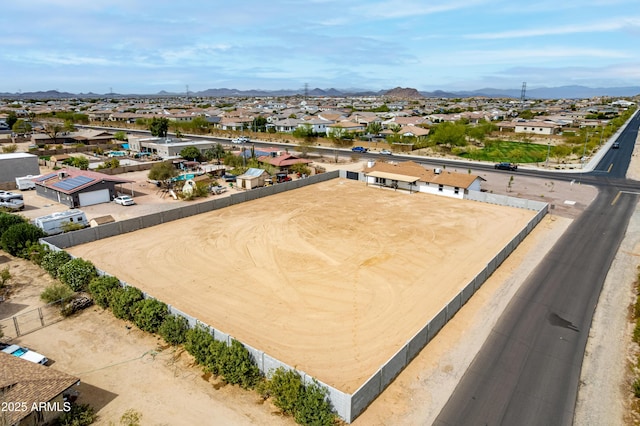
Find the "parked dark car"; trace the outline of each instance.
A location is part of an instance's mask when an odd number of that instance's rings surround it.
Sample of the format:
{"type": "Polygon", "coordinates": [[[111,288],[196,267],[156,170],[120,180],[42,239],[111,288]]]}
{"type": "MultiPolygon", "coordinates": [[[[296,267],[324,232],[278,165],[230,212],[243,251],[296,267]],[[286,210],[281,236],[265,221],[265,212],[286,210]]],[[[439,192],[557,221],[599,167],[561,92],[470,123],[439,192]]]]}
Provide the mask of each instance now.
{"type": "Polygon", "coordinates": [[[504,162],[499,163],[495,164],[494,168],[498,170],[516,171],[518,166],[516,164],[512,163],[504,162]]]}
{"type": "Polygon", "coordinates": [[[235,182],[237,176],[235,175],[229,174],[225,174],[221,177],[223,178],[225,182],[235,182]]]}
{"type": "Polygon", "coordinates": [[[362,153],[366,153],[368,150],[367,148],[360,146],[355,146],[357,147],[353,147],[352,150],[354,152],[362,153]]]}
{"type": "Polygon", "coordinates": [[[289,176],[285,173],[279,173],[277,174],[276,175],[276,182],[279,183],[290,181],[292,180],[290,176],[289,176]]]}

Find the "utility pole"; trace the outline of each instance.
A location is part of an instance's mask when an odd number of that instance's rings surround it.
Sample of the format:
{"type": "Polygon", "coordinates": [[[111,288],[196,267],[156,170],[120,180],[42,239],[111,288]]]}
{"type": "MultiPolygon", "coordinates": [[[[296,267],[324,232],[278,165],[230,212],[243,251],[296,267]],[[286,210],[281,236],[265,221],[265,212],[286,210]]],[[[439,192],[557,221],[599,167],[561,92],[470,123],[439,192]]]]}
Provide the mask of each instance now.
{"type": "Polygon", "coordinates": [[[524,109],[526,94],[526,82],[523,82],[521,92],[521,110],[525,110],[524,109]]]}

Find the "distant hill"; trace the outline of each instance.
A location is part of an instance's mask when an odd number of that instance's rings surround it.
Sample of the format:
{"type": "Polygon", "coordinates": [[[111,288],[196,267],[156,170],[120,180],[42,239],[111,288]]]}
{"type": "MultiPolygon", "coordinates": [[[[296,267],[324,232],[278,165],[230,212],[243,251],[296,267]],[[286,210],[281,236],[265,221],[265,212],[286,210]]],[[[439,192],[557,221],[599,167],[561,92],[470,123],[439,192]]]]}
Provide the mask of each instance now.
{"type": "MultiPolygon", "coordinates": [[[[397,87],[393,89],[375,91],[352,88],[348,89],[325,89],[315,88],[306,92],[309,97],[374,96],[386,96],[399,99],[487,97],[492,98],[521,98],[521,89],[500,89],[486,88],[470,91],[448,91],[438,90],[430,92],[407,88],[397,87]]],[[[527,89],[525,95],[527,99],[582,99],[602,96],[613,97],[630,97],[640,95],[640,86],[601,88],[593,88],[575,85],[555,87],[527,89]]],[[[17,93],[0,93],[0,99],[63,99],[128,98],[171,97],[186,96],[186,93],[176,93],[161,91],[156,94],[126,94],[110,93],[106,94],[86,93],[76,94],[54,90],[17,93]]],[[[285,96],[304,95],[304,90],[262,90],[258,89],[244,90],[220,88],[188,93],[189,97],[234,97],[285,96]]]]}

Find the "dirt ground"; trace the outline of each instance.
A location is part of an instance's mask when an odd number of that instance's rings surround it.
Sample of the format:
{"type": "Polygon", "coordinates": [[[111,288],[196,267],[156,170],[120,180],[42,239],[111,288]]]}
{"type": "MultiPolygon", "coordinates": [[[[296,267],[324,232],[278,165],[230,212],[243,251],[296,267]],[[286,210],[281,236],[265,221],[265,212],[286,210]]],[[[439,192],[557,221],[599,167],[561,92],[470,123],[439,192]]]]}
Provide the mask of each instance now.
{"type": "Polygon", "coordinates": [[[363,182],[335,179],[330,181],[146,229],[70,248],[70,254],[90,260],[98,267],[214,327],[345,392],[352,393],[447,304],[536,213],[531,211],[423,194],[410,194],[366,186],[363,182]]]}
{"type": "MultiPolygon", "coordinates": [[[[255,394],[227,386],[218,389],[203,379],[199,368],[190,366],[190,357],[183,353],[176,363],[169,348],[158,352],[158,340],[140,332],[94,307],[87,312],[21,338],[17,341],[49,356],[54,362],[53,367],[81,377],[81,401],[92,403],[100,416],[99,425],[114,422],[130,407],[143,413],[143,424],[200,424],[205,420],[211,424],[294,424],[291,420],[276,415],[273,407],[257,402],[255,394]]],[[[353,424],[360,425],[430,425],[504,308],[521,283],[569,225],[571,221],[596,195],[596,190],[588,186],[557,184],[553,187],[546,181],[516,177],[510,194],[545,200],[555,205],[551,212],[438,335],[353,424]]],[[[621,342],[614,341],[610,351],[594,351],[585,364],[587,377],[598,370],[602,373],[587,387],[592,391],[580,393],[576,417],[585,412],[591,417],[579,424],[622,424],[611,420],[622,418],[619,400],[623,399],[620,382],[606,372],[615,368],[626,369],[624,354],[620,365],[612,360],[613,347],[621,342]]],[[[19,279],[13,297],[16,302],[0,304],[0,317],[20,311],[39,304],[37,295],[50,279],[42,271],[25,261],[1,259],[19,279]]],[[[614,302],[613,307],[599,305],[592,330],[606,330],[614,312],[623,312],[614,302]],[[605,311],[604,315],[598,320],[598,311],[605,311]]],[[[482,173],[485,179],[484,188],[495,193],[506,193],[508,174],[482,173]]],[[[620,259],[613,266],[623,270],[634,269],[640,252],[636,246],[628,242],[620,259]]],[[[149,191],[148,203],[139,202],[134,208],[144,209],[159,203],[153,191],[149,191]]],[[[587,349],[610,344],[596,338],[610,333],[596,332],[587,349]]],[[[107,206],[117,214],[129,214],[129,207],[107,206]]],[[[346,166],[356,171],[359,166],[355,163],[346,166]]],[[[172,200],[161,200],[160,203],[179,203],[172,200]]],[[[95,206],[97,215],[105,214],[95,206]]],[[[606,283],[604,293],[613,285],[606,283]]],[[[32,214],[44,215],[33,208],[32,214]]]]}

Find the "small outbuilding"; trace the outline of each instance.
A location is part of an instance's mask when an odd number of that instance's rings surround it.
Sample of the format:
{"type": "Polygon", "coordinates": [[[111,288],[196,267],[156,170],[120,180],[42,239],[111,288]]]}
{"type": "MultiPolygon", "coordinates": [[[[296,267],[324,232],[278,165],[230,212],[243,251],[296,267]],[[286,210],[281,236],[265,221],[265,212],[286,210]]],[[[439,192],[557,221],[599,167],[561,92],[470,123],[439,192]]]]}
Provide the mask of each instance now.
{"type": "Polygon", "coordinates": [[[37,156],[29,153],[5,153],[0,155],[0,184],[7,183],[15,183],[15,178],[30,175],[38,175],[40,172],[37,156]]]}
{"type": "Polygon", "coordinates": [[[236,177],[236,183],[238,188],[243,189],[251,189],[264,186],[266,181],[270,176],[266,170],[257,168],[249,168],[245,173],[236,177]]]}

